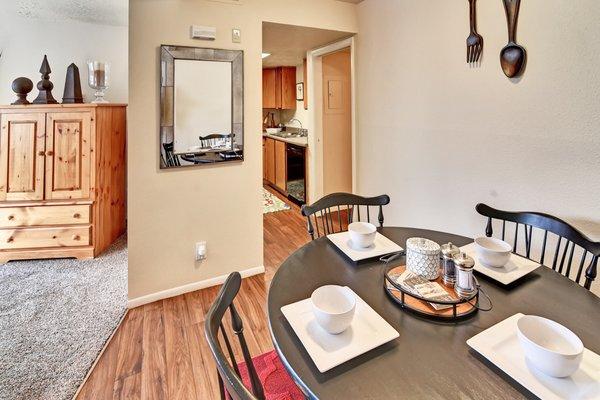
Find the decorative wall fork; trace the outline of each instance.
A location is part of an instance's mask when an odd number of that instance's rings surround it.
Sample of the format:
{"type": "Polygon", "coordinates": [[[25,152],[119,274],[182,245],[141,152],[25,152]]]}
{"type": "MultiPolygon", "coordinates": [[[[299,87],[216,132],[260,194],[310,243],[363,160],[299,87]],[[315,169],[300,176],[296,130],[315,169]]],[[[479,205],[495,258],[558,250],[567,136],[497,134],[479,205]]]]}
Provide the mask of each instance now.
{"type": "Polygon", "coordinates": [[[479,62],[481,56],[483,51],[483,47],[484,41],[482,36],[477,33],[476,24],[476,0],[468,0],[470,7],[470,34],[466,40],[467,48],[467,63],[475,63],[479,62]]]}

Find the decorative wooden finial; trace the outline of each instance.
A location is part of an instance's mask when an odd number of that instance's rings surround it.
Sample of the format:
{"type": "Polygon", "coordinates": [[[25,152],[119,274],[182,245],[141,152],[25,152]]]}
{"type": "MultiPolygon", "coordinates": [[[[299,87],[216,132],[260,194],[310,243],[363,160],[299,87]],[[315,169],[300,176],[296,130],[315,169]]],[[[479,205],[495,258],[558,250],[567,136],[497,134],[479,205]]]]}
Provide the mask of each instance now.
{"type": "Polygon", "coordinates": [[[12,84],[12,89],[17,95],[18,99],[11,104],[16,105],[26,105],[31,103],[27,99],[28,93],[32,91],[33,87],[33,82],[29,79],[25,77],[19,77],[14,80],[12,84]]]}
{"type": "Polygon", "coordinates": [[[37,97],[33,102],[35,104],[56,104],[58,103],[53,97],[51,92],[54,86],[49,77],[51,70],[46,55],[44,55],[43,61],[39,71],[43,75],[41,76],[42,80],[38,82],[37,86],[39,93],[37,97]]]}
{"type": "Polygon", "coordinates": [[[62,104],[71,103],[83,103],[83,98],[81,84],[80,79],[80,75],[78,67],[73,63],[68,66],[65,82],[65,85],[62,104]]]}

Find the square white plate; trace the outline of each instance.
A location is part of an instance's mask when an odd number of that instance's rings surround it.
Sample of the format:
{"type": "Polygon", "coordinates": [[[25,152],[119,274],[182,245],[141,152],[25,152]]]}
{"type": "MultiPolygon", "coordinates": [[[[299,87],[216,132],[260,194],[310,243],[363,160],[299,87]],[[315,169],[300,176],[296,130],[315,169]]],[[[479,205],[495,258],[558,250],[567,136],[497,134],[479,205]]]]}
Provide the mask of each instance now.
{"type": "Polygon", "coordinates": [[[381,256],[392,253],[401,251],[404,249],[398,245],[378,232],[377,231],[373,245],[367,248],[356,248],[352,245],[348,231],[327,235],[328,239],[350,258],[354,262],[381,256]]]}
{"type": "Polygon", "coordinates": [[[474,270],[479,272],[505,285],[509,284],[528,274],[538,268],[540,264],[515,254],[511,254],[510,258],[507,264],[501,268],[489,267],[482,264],[479,260],[476,252],[475,243],[460,247],[460,250],[470,256],[475,260],[474,270]]]}
{"type": "Polygon", "coordinates": [[[345,331],[337,335],[328,334],[317,322],[313,314],[310,298],[284,306],[281,310],[318,369],[322,373],[394,339],[399,337],[399,333],[357,295],[353,292],[356,297],[356,308],[354,318],[350,327],[345,331]]]}
{"type": "Polygon", "coordinates": [[[517,334],[517,321],[524,314],[518,313],[500,322],[466,341],[468,345],[502,370],[524,387],[541,399],[600,399],[600,356],[588,349],[584,349],[583,359],[579,369],[572,376],[565,378],[555,378],[544,374],[529,364],[521,348],[517,334]]]}

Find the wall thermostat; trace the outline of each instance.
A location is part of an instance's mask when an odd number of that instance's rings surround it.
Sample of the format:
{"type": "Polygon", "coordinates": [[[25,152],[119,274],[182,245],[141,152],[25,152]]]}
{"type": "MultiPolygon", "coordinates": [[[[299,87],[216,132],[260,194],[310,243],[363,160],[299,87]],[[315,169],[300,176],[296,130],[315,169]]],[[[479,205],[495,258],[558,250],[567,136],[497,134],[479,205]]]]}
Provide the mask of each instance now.
{"type": "Polygon", "coordinates": [[[190,30],[191,32],[191,38],[195,39],[208,40],[216,40],[216,28],[214,27],[192,25],[190,30]]]}

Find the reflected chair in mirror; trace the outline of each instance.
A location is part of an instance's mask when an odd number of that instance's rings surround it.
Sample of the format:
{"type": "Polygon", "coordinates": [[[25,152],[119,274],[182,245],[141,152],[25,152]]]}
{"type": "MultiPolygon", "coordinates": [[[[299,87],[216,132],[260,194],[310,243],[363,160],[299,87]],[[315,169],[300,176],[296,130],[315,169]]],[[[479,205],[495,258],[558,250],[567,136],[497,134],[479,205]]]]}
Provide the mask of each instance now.
{"type": "Polygon", "coordinates": [[[481,203],[476,205],[476,211],[487,218],[485,233],[490,238],[494,233],[494,224],[500,224],[501,233],[500,238],[512,244],[514,253],[530,259],[548,267],[580,284],[583,277],[583,286],[589,290],[597,275],[597,266],[600,255],[600,242],[595,242],[568,223],[551,215],[535,212],[513,212],[498,210],[481,203]],[[544,263],[551,260],[551,264],[544,263]]]}
{"type": "Polygon", "coordinates": [[[234,140],[235,134],[211,134],[206,136],[199,136],[200,143],[203,148],[219,146],[218,145],[223,142],[228,142],[232,145],[228,148],[223,150],[234,150],[234,140]]]}
{"type": "Polygon", "coordinates": [[[175,143],[172,142],[168,143],[164,143],[162,144],[165,154],[165,159],[167,166],[173,167],[176,166],[181,166],[180,161],[178,156],[174,154],[174,144],[175,143]]]}
{"type": "Polygon", "coordinates": [[[374,197],[363,197],[358,195],[347,193],[333,193],[322,198],[310,205],[305,205],[301,207],[302,215],[307,218],[307,222],[308,232],[312,240],[324,235],[345,231],[350,223],[361,221],[375,223],[375,211],[377,214],[377,220],[379,223],[379,227],[383,227],[384,218],[383,213],[383,206],[389,204],[390,200],[389,195],[382,195],[374,197]]]}
{"type": "Polygon", "coordinates": [[[251,356],[244,335],[243,322],[234,304],[234,300],[239,292],[241,284],[241,275],[237,272],[230,274],[221,288],[205,319],[205,331],[206,339],[216,363],[221,400],[228,398],[235,400],[280,399],[299,400],[305,398],[283,366],[277,354],[274,350],[253,358],[251,356]],[[238,337],[238,343],[230,339],[225,328],[227,324],[224,319],[228,310],[231,318],[231,325],[233,332],[238,337]],[[235,356],[241,352],[243,362],[238,363],[235,356]],[[223,351],[221,343],[224,343],[227,354],[223,351]]]}

